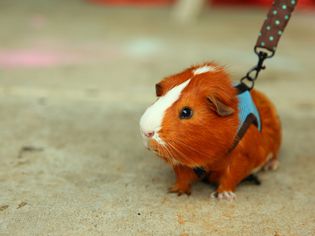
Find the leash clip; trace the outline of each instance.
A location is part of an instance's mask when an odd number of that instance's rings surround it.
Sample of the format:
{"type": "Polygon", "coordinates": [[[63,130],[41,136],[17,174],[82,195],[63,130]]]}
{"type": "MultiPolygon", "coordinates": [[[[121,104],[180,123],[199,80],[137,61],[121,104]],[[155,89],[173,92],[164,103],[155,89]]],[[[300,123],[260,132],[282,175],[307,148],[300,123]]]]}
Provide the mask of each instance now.
{"type": "Polygon", "coordinates": [[[263,70],[266,68],[263,64],[265,59],[268,58],[268,54],[264,52],[260,51],[257,55],[258,55],[258,60],[259,58],[257,65],[255,66],[247,72],[247,74],[242,78],[241,79],[241,83],[244,84],[250,91],[254,86],[255,82],[261,70],[263,70]],[[246,84],[245,82],[246,80],[246,84]]]}

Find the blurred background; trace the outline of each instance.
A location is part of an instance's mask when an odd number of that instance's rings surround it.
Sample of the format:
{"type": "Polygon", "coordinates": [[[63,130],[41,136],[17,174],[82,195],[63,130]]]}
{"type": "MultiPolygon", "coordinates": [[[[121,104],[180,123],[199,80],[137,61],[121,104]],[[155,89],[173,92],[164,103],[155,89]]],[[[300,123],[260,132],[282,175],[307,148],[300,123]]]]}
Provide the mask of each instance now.
{"type": "Polygon", "coordinates": [[[270,0],[26,0],[0,0],[0,225],[0,235],[209,235],[277,235],[314,235],[315,229],[314,171],[315,115],[315,59],[315,0],[301,0],[279,44],[275,57],[266,61],[267,70],[261,73],[256,88],[266,93],[275,103],[282,119],[284,135],[280,169],[273,173],[262,173],[260,177],[263,183],[261,187],[243,185],[237,190],[238,200],[232,203],[219,203],[210,199],[211,188],[203,184],[196,184],[191,197],[178,197],[165,193],[174,180],[173,173],[166,164],[144,149],[139,132],[138,121],[145,108],[155,100],[154,84],[165,76],[178,72],[191,65],[213,60],[225,66],[236,82],[258,61],[253,50],[259,31],[270,5],[270,0]]]}

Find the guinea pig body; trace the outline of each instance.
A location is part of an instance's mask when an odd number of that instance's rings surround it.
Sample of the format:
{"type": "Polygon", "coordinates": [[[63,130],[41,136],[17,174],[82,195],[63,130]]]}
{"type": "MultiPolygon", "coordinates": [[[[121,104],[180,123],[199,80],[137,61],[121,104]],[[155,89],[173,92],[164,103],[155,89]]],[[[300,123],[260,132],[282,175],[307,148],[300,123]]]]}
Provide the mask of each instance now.
{"type": "Polygon", "coordinates": [[[254,125],[250,125],[245,134],[234,147],[236,137],[240,127],[239,106],[239,100],[237,96],[237,92],[224,68],[212,63],[192,67],[180,73],[166,78],[156,85],[157,101],[148,108],[140,119],[140,129],[146,146],[172,166],[176,175],[176,183],[170,188],[170,192],[190,194],[191,185],[201,177],[195,172],[195,168],[202,168],[208,180],[218,186],[213,196],[222,199],[231,199],[235,198],[234,192],[237,185],[246,177],[262,168],[272,169],[276,168],[278,154],[281,141],[281,127],[279,118],[273,105],[263,94],[255,90],[250,91],[253,102],[259,112],[261,129],[254,125]]]}

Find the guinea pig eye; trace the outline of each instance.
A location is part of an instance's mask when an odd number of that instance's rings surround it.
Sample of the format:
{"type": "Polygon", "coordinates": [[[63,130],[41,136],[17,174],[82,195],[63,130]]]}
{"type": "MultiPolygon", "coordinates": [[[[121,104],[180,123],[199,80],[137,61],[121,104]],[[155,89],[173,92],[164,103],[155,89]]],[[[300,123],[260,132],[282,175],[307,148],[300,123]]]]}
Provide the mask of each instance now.
{"type": "Polygon", "coordinates": [[[193,113],[191,109],[192,108],[186,107],[185,107],[181,110],[180,115],[180,119],[190,119],[192,117],[193,113]]]}

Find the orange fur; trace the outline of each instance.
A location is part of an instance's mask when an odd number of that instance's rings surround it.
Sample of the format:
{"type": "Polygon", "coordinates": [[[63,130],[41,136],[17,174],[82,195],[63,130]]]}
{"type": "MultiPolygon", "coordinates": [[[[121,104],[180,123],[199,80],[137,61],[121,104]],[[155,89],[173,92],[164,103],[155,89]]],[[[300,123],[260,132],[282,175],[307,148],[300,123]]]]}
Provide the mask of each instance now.
{"type": "Polygon", "coordinates": [[[281,141],[281,128],[280,121],[274,107],[265,95],[255,90],[251,92],[253,98],[261,117],[262,130],[261,132],[253,125],[248,129],[245,135],[235,149],[231,153],[227,153],[232,144],[237,131],[239,122],[238,113],[238,102],[235,89],[228,75],[223,68],[209,62],[207,65],[215,66],[218,70],[197,75],[193,75],[193,70],[200,66],[194,66],[180,73],[166,78],[158,84],[160,97],[166,94],[170,89],[186,80],[191,79],[190,83],[182,92],[180,98],[166,111],[159,134],[167,146],[163,146],[151,139],[149,145],[152,150],[173,166],[177,178],[176,183],[170,190],[171,192],[184,193],[190,193],[191,184],[198,179],[193,171],[193,167],[203,167],[207,171],[209,180],[218,184],[217,192],[235,191],[236,186],[255,169],[268,163],[267,157],[272,155],[272,161],[277,159],[281,141]],[[232,114],[227,116],[219,116],[215,113],[213,105],[206,97],[214,97],[236,111],[232,114]],[[193,115],[191,119],[183,120],[179,119],[179,112],[185,105],[193,109],[193,115]]]}

